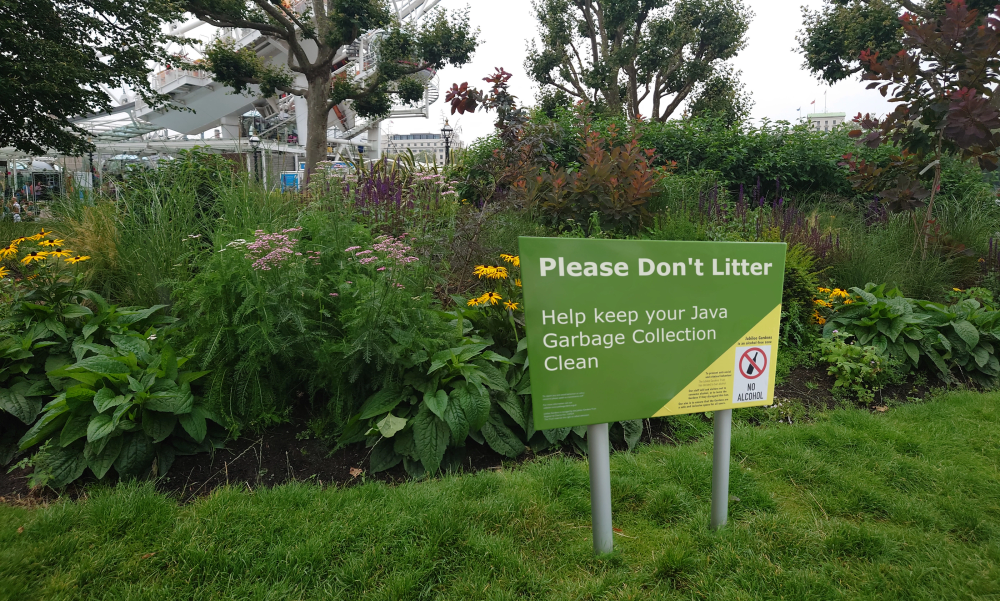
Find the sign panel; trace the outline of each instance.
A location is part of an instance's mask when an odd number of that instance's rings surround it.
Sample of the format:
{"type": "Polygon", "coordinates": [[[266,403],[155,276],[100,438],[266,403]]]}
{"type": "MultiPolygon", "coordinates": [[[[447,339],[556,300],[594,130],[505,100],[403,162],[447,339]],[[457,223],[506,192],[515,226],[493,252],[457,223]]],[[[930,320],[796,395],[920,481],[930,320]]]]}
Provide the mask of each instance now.
{"type": "Polygon", "coordinates": [[[545,429],[772,404],[786,244],[777,243],[643,241],[521,237],[519,243],[535,428],[545,429]]]}

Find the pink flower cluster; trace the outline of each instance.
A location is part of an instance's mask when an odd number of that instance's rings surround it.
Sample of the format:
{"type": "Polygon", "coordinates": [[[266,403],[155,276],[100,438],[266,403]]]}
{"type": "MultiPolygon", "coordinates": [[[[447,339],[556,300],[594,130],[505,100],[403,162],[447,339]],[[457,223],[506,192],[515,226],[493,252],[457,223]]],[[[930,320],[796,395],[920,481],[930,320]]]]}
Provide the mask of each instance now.
{"type": "Polygon", "coordinates": [[[254,269],[267,271],[279,266],[292,257],[301,254],[295,252],[293,248],[299,239],[291,238],[287,235],[301,230],[301,228],[284,229],[281,233],[268,233],[263,230],[256,230],[254,241],[246,245],[247,253],[245,257],[254,261],[252,265],[254,269]]]}
{"type": "MultiPolygon", "coordinates": [[[[406,254],[412,249],[403,241],[407,237],[405,233],[397,238],[389,235],[384,235],[377,238],[370,249],[359,250],[361,246],[352,246],[343,251],[353,254],[361,265],[366,265],[381,261],[393,265],[403,265],[417,261],[417,257],[406,254]]],[[[381,266],[376,271],[384,271],[387,266],[381,266]]]]}

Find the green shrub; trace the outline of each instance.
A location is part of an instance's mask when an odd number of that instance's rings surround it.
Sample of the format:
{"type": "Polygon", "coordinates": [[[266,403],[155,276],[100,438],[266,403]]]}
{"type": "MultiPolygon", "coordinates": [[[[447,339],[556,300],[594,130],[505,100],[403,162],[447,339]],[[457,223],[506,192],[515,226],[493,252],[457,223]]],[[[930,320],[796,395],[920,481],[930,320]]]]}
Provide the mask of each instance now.
{"type": "Polygon", "coordinates": [[[786,255],[782,295],[782,309],[780,333],[780,340],[787,346],[809,347],[818,335],[814,314],[813,303],[817,287],[817,278],[815,270],[816,260],[812,251],[804,245],[794,244],[789,246],[786,255]]]}
{"type": "Polygon", "coordinates": [[[18,447],[22,452],[41,445],[32,460],[35,468],[31,484],[61,487],[79,478],[88,467],[97,479],[103,479],[113,465],[120,477],[146,475],[155,458],[157,474],[166,473],[176,456],[212,450],[221,442],[223,432],[212,428],[213,415],[192,392],[190,383],[205,373],[180,370],[190,357],[178,357],[167,341],[168,326],[176,320],[157,314],[164,306],[145,308],[118,308],[93,292],[76,288],[77,280],[50,282],[29,292],[16,306],[6,325],[7,334],[0,341],[0,406],[5,411],[0,420],[6,422],[13,416],[31,428],[19,439],[18,447]]]}
{"type": "Polygon", "coordinates": [[[844,332],[839,332],[820,342],[819,349],[821,360],[829,364],[828,373],[835,377],[833,393],[849,393],[855,395],[862,403],[871,404],[874,400],[874,393],[888,383],[898,382],[897,372],[892,358],[878,351],[876,347],[846,342],[848,335],[844,332]]]}
{"type": "Polygon", "coordinates": [[[868,284],[864,289],[852,288],[852,302],[834,307],[823,331],[825,339],[841,333],[854,337],[859,345],[874,347],[878,353],[889,356],[912,368],[926,368],[934,371],[947,383],[960,376],[965,376],[984,386],[993,386],[1000,371],[996,351],[1000,342],[1000,312],[971,298],[949,305],[907,298],[897,289],[886,290],[886,285],[868,284]]]}

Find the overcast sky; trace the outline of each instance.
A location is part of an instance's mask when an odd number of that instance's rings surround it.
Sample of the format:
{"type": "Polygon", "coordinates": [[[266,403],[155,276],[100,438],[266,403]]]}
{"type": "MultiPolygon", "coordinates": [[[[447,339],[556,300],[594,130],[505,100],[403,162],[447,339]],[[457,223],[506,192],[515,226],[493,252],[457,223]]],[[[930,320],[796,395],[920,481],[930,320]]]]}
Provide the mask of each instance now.
{"type": "MultiPolygon", "coordinates": [[[[849,118],[860,112],[886,113],[889,106],[875,90],[865,90],[865,85],[856,78],[828,87],[802,68],[803,58],[797,50],[795,37],[802,28],[802,15],[797,3],[774,0],[743,0],[755,14],[749,29],[747,48],[732,61],[743,73],[742,78],[755,103],[752,114],[755,121],[762,119],[795,121],[800,113],[823,112],[825,91],[827,111],[846,112],[849,118]]],[[[531,13],[531,0],[442,0],[440,5],[450,10],[470,6],[470,22],[481,29],[481,43],[470,64],[460,68],[446,68],[439,73],[441,89],[451,88],[451,84],[467,81],[481,89],[487,86],[481,79],[498,67],[503,67],[513,74],[511,89],[523,103],[532,104],[536,92],[523,68],[528,40],[536,37],[536,25],[531,13]]],[[[467,142],[492,132],[493,115],[480,113],[450,116],[442,94],[441,99],[431,107],[431,118],[388,120],[383,125],[383,132],[402,133],[438,131],[447,117],[462,130],[462,139],[467,142]]],[[[806,0],[801,3],[814,9],[820,7],[822,0],[806,0]]]]}

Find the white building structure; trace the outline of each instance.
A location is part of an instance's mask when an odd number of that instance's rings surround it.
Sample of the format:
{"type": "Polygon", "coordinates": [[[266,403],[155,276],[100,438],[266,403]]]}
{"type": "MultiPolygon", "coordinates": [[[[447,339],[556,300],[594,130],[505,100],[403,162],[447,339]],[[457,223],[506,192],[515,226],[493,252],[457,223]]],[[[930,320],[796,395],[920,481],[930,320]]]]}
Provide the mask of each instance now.
{"type": "MultiPolygon", "coordinates": [[[[445,146],[441,133],[414,133],[410,134],[393,134],[389,140],[385,150],[387,154],[405,154],[411,150],[416,158],[420,159],[422,155],[433,159],[438,163],[445,163],[445,146]]],[[[463,146],[457,133],[452,135],[449,146],[452,151],[463,146]]]]}
{"type": "Polygon", "coordinates": [[[818,131],[830,131],[840,124],[844,122],[846,114],[842,112],[825,112],[821,113],[811,113],[807,114],[807,118],[810,123],[810,129],[818,131]]]}

